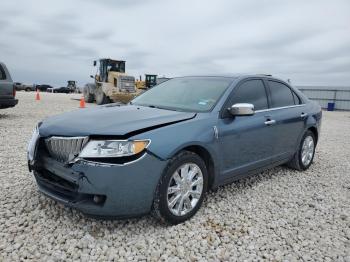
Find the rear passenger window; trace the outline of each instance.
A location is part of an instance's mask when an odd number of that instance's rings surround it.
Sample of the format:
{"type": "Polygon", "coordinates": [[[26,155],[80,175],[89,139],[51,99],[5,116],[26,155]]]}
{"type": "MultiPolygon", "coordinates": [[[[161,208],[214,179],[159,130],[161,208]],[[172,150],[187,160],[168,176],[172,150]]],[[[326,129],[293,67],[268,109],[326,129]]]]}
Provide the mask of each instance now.
{"type": "Polygon", "coordinates": [[[231,105],[238,103],[250,103],[254,105],[254,109],[257,110],[267,109],[268,108],[268,104],[267,99],[265,88],[263,83],[262,80],[249,80],[238,86],[238,87],[233,96],[231,105]]]}
{"type": "Polygon", "coordinates": [[[300,98],[296,95],[296,93],[292,91],[293,96],[294,100],[294,103],[297,104],[301,104],[300,98]]]}
{"type": "Polygon", "coordinates": [[[277,107],[282,107],[294,105],[294,99],[293,94],[290,88],[287,86],[279,82],[272,81],[268,81],[269,83],[269,88],[270,86],[272,108],[277,107]]]}

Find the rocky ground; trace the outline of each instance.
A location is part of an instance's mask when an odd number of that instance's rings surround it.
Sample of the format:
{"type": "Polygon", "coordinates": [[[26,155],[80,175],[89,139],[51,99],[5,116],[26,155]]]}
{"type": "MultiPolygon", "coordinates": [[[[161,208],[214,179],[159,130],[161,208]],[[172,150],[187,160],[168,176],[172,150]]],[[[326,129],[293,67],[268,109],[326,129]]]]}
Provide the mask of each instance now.
{"type": "Polygon", "coordinates": [[[85,261],[126,260],[164,260],[173,261],[184,260],[237,261],[248,260],[295,261],[299,260],[328,261],[350,261],[350,112],[324,112],[322,131],[314,162],[310,169],[305,172],[297,172],[284,167],[274,168],[258,175],[221,188],[209,194],[198,214],[191,220],[176,226],[164,226],[150,216],[137,219],[109,221],[102,221],[86,218],[78,212],[58,204],[37,192],[37,188],[33,177],[28,171],[26,161],[26,145],[37,122],[45,117],[78,108],[79,102],[71,99],[80,95],[52,94],[41,94],[41,101],[35,101],[35,93],[18,92],[19,104],[14,108],[0,111],[0,261],[34,260],[51,261],[64,261],[81,260],[85,261]]]}

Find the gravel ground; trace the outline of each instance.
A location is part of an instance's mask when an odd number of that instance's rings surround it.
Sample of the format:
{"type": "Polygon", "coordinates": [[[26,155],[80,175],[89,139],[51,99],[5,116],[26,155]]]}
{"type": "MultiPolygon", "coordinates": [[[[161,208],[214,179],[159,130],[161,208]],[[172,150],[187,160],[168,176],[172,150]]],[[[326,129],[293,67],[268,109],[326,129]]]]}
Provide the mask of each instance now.
{"type": "Polygon", "coordinates": [[[350,261],[350,112],[324,112],[322,131],[314,162],[307,172],[298,172],[282,167],[272,169],[255,176],[221,188],[216,192],[210,193],[199,212],[192,220],[180,225],[169,227],[160,224],[150,216],[137,219],[108,221],[90,219],[39,194],[33,176],[28,172],[26,162],[26,145],[35,124],[40,120],[48,116],[77,108],[80,102],[69,99],[80,95],[50,94],[41,94],[41,101],[34,101],[35,93],[18,92],[19,105],[12,109],[0,110],[0,261],[35,260],[51,261],[94,260],[167,260],[171,261],[190,260],[235,261],[252,260],[293,261],[299,260],[350,261]]]}

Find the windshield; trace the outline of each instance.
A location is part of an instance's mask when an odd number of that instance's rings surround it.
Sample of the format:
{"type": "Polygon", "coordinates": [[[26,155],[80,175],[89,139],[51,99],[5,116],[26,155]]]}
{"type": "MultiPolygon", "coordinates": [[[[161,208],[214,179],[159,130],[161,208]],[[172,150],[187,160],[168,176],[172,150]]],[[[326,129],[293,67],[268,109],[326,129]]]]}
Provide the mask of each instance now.
{"type": "Polygon", "coordinates": [[[132,104],[144,106],[148,106],[173,110],[197,112],[204,112],[212,110],[216,103],[232,81],[232,78],[218,77],[186,77],[182,78],[175,78],[162,83],[156,86],[132,100],[132,104]]]}
{"type": "Polygon", "coordinates": [[[118,62],[114,61],[116,62],[109,62],[109,64],[107,66],[107,71],[120,72],[125,72],[125,64],[122,62],[118,62]]]}

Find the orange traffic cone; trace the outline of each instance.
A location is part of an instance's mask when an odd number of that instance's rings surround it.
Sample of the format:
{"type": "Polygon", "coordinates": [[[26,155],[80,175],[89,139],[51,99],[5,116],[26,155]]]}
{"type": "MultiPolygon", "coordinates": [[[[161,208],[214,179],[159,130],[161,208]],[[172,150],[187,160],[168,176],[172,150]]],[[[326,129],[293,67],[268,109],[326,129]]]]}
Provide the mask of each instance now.
{"type": "Polygon", "coordinates": [[[38,91],[37,89],[36,96],[36,100],[38,100],[39,102],[40,98],[39,89],[38,91]]]}
{"type": "Polygon", "coordinates": [[[82,108],[85,108],[85,100],[83,95],[80,100],[80,106],[78,107],[82,108]]]}

